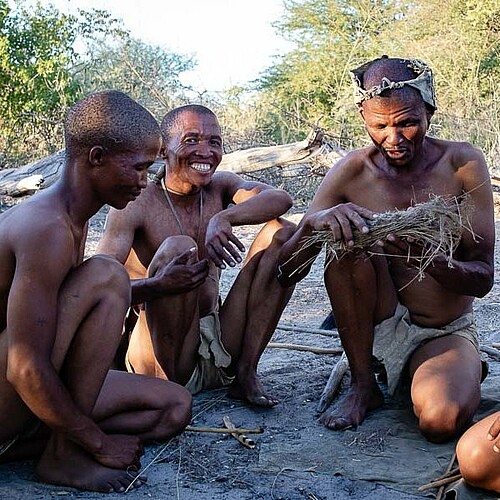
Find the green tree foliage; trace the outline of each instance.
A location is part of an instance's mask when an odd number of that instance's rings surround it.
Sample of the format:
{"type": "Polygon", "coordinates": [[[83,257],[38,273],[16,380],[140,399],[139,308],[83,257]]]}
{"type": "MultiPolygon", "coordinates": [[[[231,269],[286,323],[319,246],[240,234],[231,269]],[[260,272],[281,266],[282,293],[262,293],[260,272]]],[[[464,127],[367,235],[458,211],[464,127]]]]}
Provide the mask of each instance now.
{"type": "Polygon", "coordinates": [[[282,58],[281,62],[266,72],[261,80],[261,87],[271,102],[275,102],[279,110],[273,111],[286,117],[283,123],[289,123],[289,131],[292,137],[322,116],[322,126],[335,129],[343,135],[350,135],[352,109],[349,70],[360,62],[391,49],[382,41],[394,22],[403,16],[411,2],[405,1],[373,0],[286,0],[285,5],[287,13],[277,26],[297,47],[282,58]]]}
{"type": "Polygon", "coordinates": [[[183,100],[183,88],[179,78],[179,74],[190,69],[195,65],[191,59],[132,39],[122,27],[121,21],[112,18],[108,12],[97,9],[87,11],[81,10],[75,15],[63,14],[50,4],[29,4],[21,0],[0,0],[0,167],[19,164],[44,156],[62,148],[62,121],[67,108],[87,93],[106,88],[116,88],[128,93],[160,117],[167,109],[183,100]]]}
{"type": "Polygon", "coordinates": [[[185,95],[186,89],[180,80],[180,74],[193,68],[195,64],[191,58],[167,51],[160,47],[153,46],[132,38],[128,37],[113,45],[94,47],[90,60],[77,75],[86,93],[111,88],[118,88],[128,94],[146,107],[159,119],[170,109],[185,102],[185,95]]]}
{"type": "Polygon", "coordinates": [[[422,58],[433,67],[436,77],[439,112],[436,116],[433,132],[446,137],[471,140],[489,152],[498,154],[500,106],[499,78],[500,74],[500,0],[395,0],[285,0],[286,14],[276,27],[295,44],[295,49],[281,58],[277,65],[267,70],[260,80],[261,98],[269,107],[268,119],[276,125],[276,135],[296,137],[305,133],[318,118],[322,116],[321,125],[332,132],[345,148],[359,145],[367,139],[352,102],[352,92],[348,71],[366,61],[384,54],[394,56],[422,58]],[[471,129],[471,119],[475,125],[471,129]]]}
{"type": "Polygon", "coordinates": [[[110,18],[109,14],[102,10],[80,11],[78,16],[63,14],[50,5],[29,5],[20,0],[11,3],[15,6],[10,8],[8,0],[0,0],[0,149],[3,153],[0,159],[0,164],[31,159],[52,152],[61,146],[61,121],[67,107],[80,97],[82,92],[80,83],[72,77],[79,62],[79,56],[74,47],[77,40],[94,39],[111,35],[123,34],[118,22],[110,18]]]}

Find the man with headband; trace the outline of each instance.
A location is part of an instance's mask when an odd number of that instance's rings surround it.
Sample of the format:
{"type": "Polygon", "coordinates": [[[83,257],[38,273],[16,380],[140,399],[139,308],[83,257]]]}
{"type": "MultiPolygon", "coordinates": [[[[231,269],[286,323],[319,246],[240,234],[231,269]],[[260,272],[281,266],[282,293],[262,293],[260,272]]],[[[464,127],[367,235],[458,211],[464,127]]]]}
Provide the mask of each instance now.
{"type": "Polygon", "coordinates": [[[367,63],[352,72],[357,106],[373,145],[349,153],[329,171],[293,237],[284,246],[280,257],[279,278],[281,283],[288,286],[304,277],[310,269],[310,263],[321,249],[319,245],[301,249],[301,241],[317,230],[331,229],[335,239],[353,246],[353,230],[369,233],[367,221],[374,219],[377,213],[395,209],[404,210],[435,195],[458,197],[468,193],[471,203],[470,223],[474,233],[464,232],[454,256],[438,255],[425,271],[424,279],[419,280],[416,260],[411,256],[419,254],[415,244],[392,235],[379,242],[379,248],[371,252],[353,251],[327,265],[325,272],[325,283],[351,371],[351,386],[337,407],[322,414],[321,422],[330,429],[341,429],[362,423],[367,412],[382,405],[384,398],[372,370],[372,354],[383,362],[387,373],[388,391],[392,396],[403,378],[410,376],[412,405],[421,431],[430,441],[443,442],[460,433],[470,422],[479,404],[482,369],[472,315],[473,297],[482,297],[491,289],[493,279],[494,216],[490,179],[483,154],[469,144],[441,140],[426,135],[436,107],[431,69],[421,61],[383,57],[367,63]]]}

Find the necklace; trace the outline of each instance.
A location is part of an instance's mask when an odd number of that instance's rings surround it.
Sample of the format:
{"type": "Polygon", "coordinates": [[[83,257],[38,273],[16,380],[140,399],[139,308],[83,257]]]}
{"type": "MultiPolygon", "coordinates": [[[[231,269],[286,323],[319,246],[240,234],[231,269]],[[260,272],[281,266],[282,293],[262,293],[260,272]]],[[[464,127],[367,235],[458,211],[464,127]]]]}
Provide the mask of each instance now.
{"type": "MultiPolygon", "coordinates": [[[[184,235],[186,234],[183,228],[182,224],[172,201],[169,194],[165,184],[164,178],[161,178],[161,184],[164,195],[166,199],[170,209],[176,221],[180,234],[184,235]]],[[[201,233],[202,222],[203,216],[203,190],[201,187],[200,191],[199,204],[199,215],[198,230],[196,240],[196,244],[199,245],[199,240],[201,233]]]]}

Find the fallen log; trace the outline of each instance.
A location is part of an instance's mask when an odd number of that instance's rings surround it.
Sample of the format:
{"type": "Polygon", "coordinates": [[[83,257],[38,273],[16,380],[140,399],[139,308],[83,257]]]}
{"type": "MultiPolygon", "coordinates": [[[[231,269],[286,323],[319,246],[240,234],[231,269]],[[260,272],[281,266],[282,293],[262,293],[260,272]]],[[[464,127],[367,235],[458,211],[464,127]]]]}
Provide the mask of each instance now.
{"type": "MultiPolygon", "coordinates": [[[[343,150],[335,148],[324,142],[324,136],[321,129],[315,128],[305,140],[288,144],[274,146],[251,148],[230,153],[224,155],[218,170],[223,171],[229,171],[239,174],[249,173],[277,166],[282,166],[299,163],[309,163],[313,158],[321,157],[321,164],[327,163],[331,164],[346,154],[343,150]]],[[[30,194],[34,191],[49,187],[58,179],[65,162],[65,151],[59,151],[49,156],[19,168],[13,169],[0,170],[0,195],[19,196],[30,194]]],[[[158,159],[150,168],[148,172],[155,174],[164,164],[163,160],[158,159]]]]}

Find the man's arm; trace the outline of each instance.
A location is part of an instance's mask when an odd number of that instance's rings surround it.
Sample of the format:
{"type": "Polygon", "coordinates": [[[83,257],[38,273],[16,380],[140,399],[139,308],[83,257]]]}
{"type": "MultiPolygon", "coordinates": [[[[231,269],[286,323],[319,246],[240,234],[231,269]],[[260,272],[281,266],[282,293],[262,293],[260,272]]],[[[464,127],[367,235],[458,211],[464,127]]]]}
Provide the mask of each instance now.
{"type": "Polygon", "coordinates": [[[205,242],[208,254],[217,266],[223,268],[226,264],[233,266],[242,260],[239,253],[245,250],[244,246],[232,231],[232,227],[250,224],[258,224],[270,221],[282,215],[291,208],[293,202],[291,197],[286,191],[258,182],[246,181],[235,174],[225,172],[217,174],[216,181],[227,208],[214,215],[208,224],[205,242]]]}
{"type": "Polygon", "coordinates": [[[283,286],[291,286],[305,277],[308,273],[316,257],[321,250],[322,244],[310,245],[304,248],[304,239],[310,237],[316,231],[330,229],[336,241],[344,240],[348,246],[352,244],[353,238],[352,228],[356,227],[360,232],[367,232],[366,219],[373,219],[373,212],[365,208],[346,201],[344,188],[353,178],[357,171],[355,167],[358,162],[351,153],[335,165],[326,175],[313,199],[309,208],[299,224],[295,233],[283,246],[280,253],[278,279],[283,286]]]}
{"type": "MultiPolygon", "coordinates": [[[[131,305],[140,304],[170,294],[183,293],[198,287],[203,283],[208,273],[208,266],[206,260],[200,261],[193,260],[196,255],[195,250],[189,250],[166,262],[161,256],[155,259],[154,269],[149,269],[150,277],[131,279],[131,305]]],[[[136,200],[133,207],[127,207],[122,210],[110,209],[106,222],[105,230],[97,248],[97,252],[112,256],[124,264],[132,250],[135,233],[140,224],[140,210],[146,211],[147,207],[136,200]]]]}
{"type": "Polygon", "coordinates": [[[464,228],[462,239],[458,249],[450,264],[445,256],[441,256],[425,271],[431,276],[442,286],[459,294],[478,297],[482,297],[487,294],[493,285],[494,269],[494,251],[495,231],[493,198],[490,178],[483,154],[478,150],[469,146],[464,146],[460,153],[466,156],[465,160],[457,173],[463,184],[463,190],[467,195],[470,209],[467,213],[470,225],[474,234],[464,228]]]}
{"type": "Polygon", "coordinates": [[[16,269],[9,296],[7,312],[7,332],[8,344],[7,378],[30,410],[51,429],[63,433],[70,439],[94,455],[98,454],[103,448],[106,437],[94,421],[82,412],[73,401],[51,360],[53,348],[56,341],[58,296],[61,286],[75,259],[73,238],[64,230],[59,229],[59,223],[53,222],[49,226],[41,227],[33,224],[29,227],[20,228],[14,246],[16,269]]]}

